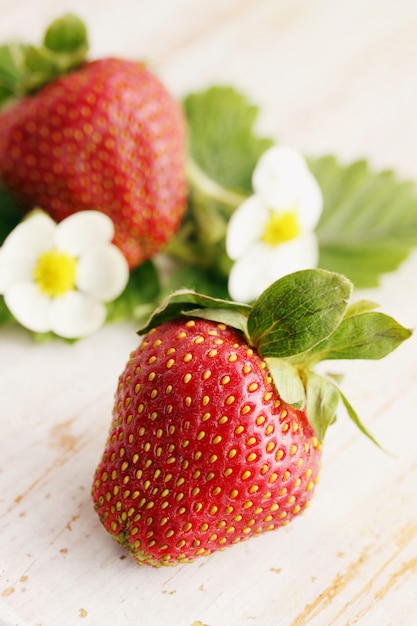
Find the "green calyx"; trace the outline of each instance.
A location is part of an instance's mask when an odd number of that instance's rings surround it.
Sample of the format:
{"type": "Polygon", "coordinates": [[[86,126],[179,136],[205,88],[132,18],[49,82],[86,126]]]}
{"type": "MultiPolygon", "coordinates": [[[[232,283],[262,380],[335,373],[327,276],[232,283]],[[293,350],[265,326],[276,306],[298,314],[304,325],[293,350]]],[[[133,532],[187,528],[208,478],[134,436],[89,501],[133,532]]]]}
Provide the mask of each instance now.
{"type": "Polygon", "coordinates": [[[0,108],[17,99],[36,91],[47,83],[68,72],[80,66],[85,60],[88,50],[87,30],[83,22],[73,14],[68,14],[55,20],[46,30],[42,44],[38,46],[14,42],[0,46],[0,108]]]}
{"type": "Polygon", "coordinates": [[[363,300],[351,304],[352,284],[344,275],[320,269],[313,269],[296,272],[279,279],[264,291],[252,306],[207,296],[188,290],[176,291],[165,299],[138,333],[142,335],[154,327],[182,316],[196,317],[228,325],[241,332],[247,341],[265,360],[280,396],[287,403],[299,409],[304,409],[320,440],[324,438],[327,428],[336,419],[336,411],[340,401],[344,404],[348,415],[364,434],[377,443],[361,422],[357,414],[340,389],[336,377],[319,375],[313,368],[321,361],[340,359],[382,359],[413,334],[391,317],[375,310],[377,304],[363,300]]]}

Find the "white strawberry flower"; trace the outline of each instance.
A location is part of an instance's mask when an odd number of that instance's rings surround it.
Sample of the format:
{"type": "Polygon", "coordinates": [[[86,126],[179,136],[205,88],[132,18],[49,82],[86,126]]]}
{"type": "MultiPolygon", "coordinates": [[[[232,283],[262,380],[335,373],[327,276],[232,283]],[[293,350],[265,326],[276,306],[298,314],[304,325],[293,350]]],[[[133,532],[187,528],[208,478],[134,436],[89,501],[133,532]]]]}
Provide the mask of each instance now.
{"type": "Polygon", "coordinates": [[[295,150],[286,146],[274,146],[266,151],[259,160],[253,173],[252,182],[254,194],[244,201],[236,210],[229,221],[226,242],[226,250],[229,257],[235,262],[229,275],[229,292],[234,301],[249,302],[253,301],[271,284],[286,274],[301,270],[317,267],[319,254],[318,243],[314,230],[320,220],[323,204],[322,193],[303,156],[295,150]]]}
{"type": "Polygon", "coordinates": [[[105,302],[110,302],[122,293],[128,281],[129,271],[127,262],[121,251],[111,243],[114,233],[113,221],[100,211],[83,211],[73,214],[57,224],[43,211],[35,211],[9,234],[0,250],[0,291],[9,310],[19,323],[32,331],[42,333],[50,331],[65,338],[81,338],[98,330],[104,323],[106,316],[105,302]]]}

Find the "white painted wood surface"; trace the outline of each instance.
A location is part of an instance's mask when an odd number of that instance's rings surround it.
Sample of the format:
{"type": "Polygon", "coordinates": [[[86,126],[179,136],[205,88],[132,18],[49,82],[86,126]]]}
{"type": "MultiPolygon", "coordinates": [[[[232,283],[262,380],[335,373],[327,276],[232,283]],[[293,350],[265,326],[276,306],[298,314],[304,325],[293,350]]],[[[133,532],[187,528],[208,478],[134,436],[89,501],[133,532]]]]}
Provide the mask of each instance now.
{"type": "MultiPolygon", "coordinates": [[[[58,342],[38,346],[20,329],[0,331],[0,626],[108,626],[191,626],[195,621],[212,626],[415,626],[417,615],[417,336],[411,339],[386,360],[375,363],[342,364],[345,391],[377,438],[397,456],[386,456],[358,433],[343,414],[327,435],[320,484],[310,510],[287,527],[187,565],[159,570],[137,566],[103,530],[91,506],[89,491],[93,473],[106,437],[117,378],[137,340],[133,325],[108,326],[93,337],[71,346],[58,342]]],[[[260,128],[310,154],[335,153],[346,161],[365,156],[378,168],[394,167],[402,177],[417,178],[417,2],[413,0],[211,0],[205,3],[192,0],[36,0],[1,0],[0,40],[39,36],[50,19],[70,9],[89,22],[93,56],[113,54],[149,59],[177,97],[213,83],[233,83],[262,106],[260,128]]],[[[417,326],[417,254],[413,255],[396,275],[386,276],[380,289],[368,294],[406,326],[417,326]]]]}

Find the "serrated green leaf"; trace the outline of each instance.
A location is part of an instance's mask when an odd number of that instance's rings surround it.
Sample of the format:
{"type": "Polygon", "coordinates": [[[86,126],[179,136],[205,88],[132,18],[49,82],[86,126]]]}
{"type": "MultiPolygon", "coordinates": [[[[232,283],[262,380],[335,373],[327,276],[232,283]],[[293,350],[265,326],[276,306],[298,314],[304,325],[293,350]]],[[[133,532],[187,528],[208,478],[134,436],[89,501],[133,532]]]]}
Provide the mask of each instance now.
{"type": "Polygon", "coordinates": [[[248,331],[251,341],[263,357],[274,357],[279,358],[290,357],[308,350],[330,335],[343,319],[352,289],[351,283],[343,276],[318,269],[297,272],[283,277],[265,290],[254,304],[248,320],[248,331]]]}
{"type": "Polygon", "coordinates": [[[369,311],[346,317],[329,337],[317,345],[310,351],[310,355],[314,355],[317,361],[340,359],[381,359],[394,350],[405,340],[411,336],[411,331],[405,328],[390,316],[380,312],[369,311]]]}
{"type": "Polygon", "coordinates": [[[320,244],[320,255],[319,266],[347,275],[357,288],[376,288],[379,284],[381,275],[396,270],[410,253],[411,247],[389,245],[382,242],[375,244],[371,242],[351,242],[347,243],[340,241],[333,244],[326,243],[320,244]]]}
{"type": "Polygon", "coordinates": [[[176,319],[184,315],[199,315],[207,319],[228,324],[241,330],[244,325],[242,320],[248,316],[250,311],[250,306],[229,301],[200,294],[190,290],[180,290],[168,296],[154,312],[146,324],[139,328],[138,334],[142,335],[146,333],[151,329],[165,322],[176,319]],[[237,322],[233,324],[233,316],[237,322]],[[213,317],[210,317],[211,310],[213,317]],[[208,313],[204,312],[206,309],[208,313]]]}
{"type": "Polygon", "coordinates": [[[311,425],[314,429],[319,440],[323,441],[328,426],[334,422],[336,418],[336,411],[341,395],[339,390],[332,382],[310,370],[306,372],[306,414],[311,425]]]}
{"type": "Polygon", "coordinates": [[[184,101],[184,108],[188,122],[190,155],[208,177],[230,190],[234,190],[245,194],[251,193],[252,189],[251,181],[254,168],[261,154],[273,144],[272,140],[257,136],[254,131],[254,126],[258,113],[258,107],[249,102],[246,96],[231,87],[214,86],[204,91],[188,95],[184,101]]]}
{"type": "Polygon", "coordinates": [[[395,270],[417,244],[417,192],[415,183],[410,181],[399,181],[392,171],[373,172],[366,161],[358,161],[345,166],[341,165],[335,157],[328,156],[309,161],[310,168],[320,184],[324,198],[324,206],[322,215],[316,231],[319,240],[320,250],[319,266],[345,275],[351,279],[358,288],[373,287],[378,286],[380,275],[395,270]]]}
{"type": "Polygon", "coordinates": [[[298,409],[303,407],[305,400],[305,392],[303,383],[296,367],[284,359],[270,358],[266,358],[265,361],[274,382],[277,392],[284,402],[298,409]]]}

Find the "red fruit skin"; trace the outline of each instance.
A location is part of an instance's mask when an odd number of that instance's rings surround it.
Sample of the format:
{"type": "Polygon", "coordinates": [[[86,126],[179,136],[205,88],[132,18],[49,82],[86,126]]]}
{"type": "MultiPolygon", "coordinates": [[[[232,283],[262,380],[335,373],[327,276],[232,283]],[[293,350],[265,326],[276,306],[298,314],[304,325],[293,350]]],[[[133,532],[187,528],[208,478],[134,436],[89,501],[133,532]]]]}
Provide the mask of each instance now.
{"type": "Polygon", "coordinates": [[[110,431],[104,453],[95,473],[92,494],[95,508],[106,530],[129,550],[137,563],[159,566],[186,562],[286,524],[308,506],[317,480],[321,454],[321,447],[303,412],[290,407],[280,400],[264,363],[258,354],[250,349],[239,333],[225,326],[197,319],[166,322],[151,332],[132,355],[119,381],[110,431]]]}
{"type": "Polygon", "coordinates": [[[23,210],[30,210],[37,206],[42,208],[58,222],[76,211],[92,209],[104,211],[115,223],[115,242],[125,254],[131,269],[158,252],[176,231],[184,214],[187,196],[185,173],[186,139],[185,122],[181,108],[158,79],[143,64],[114,57],[91,62],[47,85],[35,95],[26,97],[5,110],[0,117],[0,177],[4,185],[13,193],[23,210]]]}

